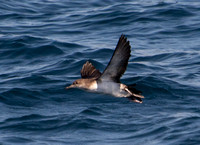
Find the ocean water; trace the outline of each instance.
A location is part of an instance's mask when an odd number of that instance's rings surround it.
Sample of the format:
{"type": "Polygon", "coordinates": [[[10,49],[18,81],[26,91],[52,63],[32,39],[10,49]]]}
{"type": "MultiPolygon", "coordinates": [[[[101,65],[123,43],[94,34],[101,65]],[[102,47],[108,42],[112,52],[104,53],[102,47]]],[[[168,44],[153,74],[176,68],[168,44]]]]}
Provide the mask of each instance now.
{"type": "Polygon", "coordinates": [[[82,1],[56,0],[19,0],[1,0],[0,7],[0,124],[0,144],[4,145],[23,144],[55,144],[106,145],[110,144],[123,145],[131,144],[138,145],[200,145],[200,14],[200,2],[195,2],[164,0],[155,1],[131,0],[124,1],[120,0],[105,0],[101,1],[95,0],[82,1]],[[131,43],[132,49],[127,70],[121,79],[124,84],[137,84],[136,88],[142,91],[145,97],[142,104],[134,103],[125,98],[117,98],[108,95],[92,93],[77,89],[65,90],[66,86],[70,85],[74,80],[80,78],[80,69],[88,59],[98,70],[103,71],[110,59],[121,34],[125,34],[131,43]]]}

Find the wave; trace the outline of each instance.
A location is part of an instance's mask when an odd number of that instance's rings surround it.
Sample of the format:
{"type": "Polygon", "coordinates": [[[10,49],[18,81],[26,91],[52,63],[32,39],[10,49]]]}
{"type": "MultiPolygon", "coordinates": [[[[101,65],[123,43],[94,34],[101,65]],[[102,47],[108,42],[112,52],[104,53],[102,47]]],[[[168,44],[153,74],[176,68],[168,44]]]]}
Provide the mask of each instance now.
{"type": "Polygon", "coordinates": [[[152,1],[154,2],[134,1],[123,2],[119,0],[99,1],[69,1],[53,0],[18,1],[10,0],[1,3],[0,8],[0,104],[1,111],[0,120],[0,144],[114,144],[190,144],[199,144],[199,138],[199,82],[200,63],[199,50],[199,3],[193,3],[152,1]],[[120,34],[125,34],[132,45],[132,50],[127,69],[121,80],[124,83],[129,85],[136,84],[136,88],[142,91],[145,97],[142,104],[136,104],[125,98],[118,98],[108,95],[89,92],[78,89],[67,90],[64,88],[80,77],[80,71],[84,63],[89,60],[98,69],[103,72],[113,53],[120,34]]]}

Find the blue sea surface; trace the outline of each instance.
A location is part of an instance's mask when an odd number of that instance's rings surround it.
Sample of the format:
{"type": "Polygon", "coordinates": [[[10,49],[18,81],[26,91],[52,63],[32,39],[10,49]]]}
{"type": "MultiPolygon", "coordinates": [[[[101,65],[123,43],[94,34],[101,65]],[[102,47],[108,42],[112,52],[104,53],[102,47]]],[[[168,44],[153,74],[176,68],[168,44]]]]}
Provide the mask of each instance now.
{"type": "Polygon", "coordinates": [[[105,145],[111,144],[120,145],[200,145],[200,2],[195,2],[164,0],[147,1],[139,0],[101,0],[74,1],[64,0],[0,0],[0,121],[0,144],[4,145],[23,144],[47,144],[105,145]],[[67,90],[64,88],[80,77],[80,71],[84,63],[88,60],[98,69],[102,72],[107,65],[110,59],[121,34],[126,35],[132,47],[128,67],[120,82],[127,84],[137,84],[136,88],[142,91],[145,97],[142,104],[135,103],[125,98],[116,98],[109,95],[92,93],[78,89],[67,90]]]}

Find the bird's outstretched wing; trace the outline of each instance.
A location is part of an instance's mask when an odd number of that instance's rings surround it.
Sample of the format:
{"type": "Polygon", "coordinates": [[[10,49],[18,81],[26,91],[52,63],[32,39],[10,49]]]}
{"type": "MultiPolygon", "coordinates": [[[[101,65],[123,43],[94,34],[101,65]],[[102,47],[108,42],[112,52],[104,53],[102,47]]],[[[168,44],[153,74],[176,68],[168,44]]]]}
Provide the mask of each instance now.
{"type": "Polygon", "coordinates": [[[96,79],[100,77],[101,76],[101,72],[94,67],[91,63],[87,61],[83,66],[81,70],[81,77],[84,78],[92,78],[96,79]]]}
{"type": "Polygon", "coordinates": [[[129,41],[127,41],[127,37],[126,39],[124,35],[120,35],[122,36],[120,37],[117,45],[114,52],[112,57],[109,63],[99,79],[101,81],[113,81],[118,83],[120,82],[120,78],[124,73],[127,67],[129,58],[130,56],[131,51],[131,47],[129,41]]]}

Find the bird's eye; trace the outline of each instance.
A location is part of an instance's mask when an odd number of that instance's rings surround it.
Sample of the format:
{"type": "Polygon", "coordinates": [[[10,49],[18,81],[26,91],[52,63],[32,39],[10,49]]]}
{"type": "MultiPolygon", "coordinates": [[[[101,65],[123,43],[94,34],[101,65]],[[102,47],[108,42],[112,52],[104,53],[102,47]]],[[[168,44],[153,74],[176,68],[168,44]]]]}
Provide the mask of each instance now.
{"type": "Polygon", "coordinates": [[[74,85],[79,83],[76,81],[72,83],[74,84],[74,85]]]}

